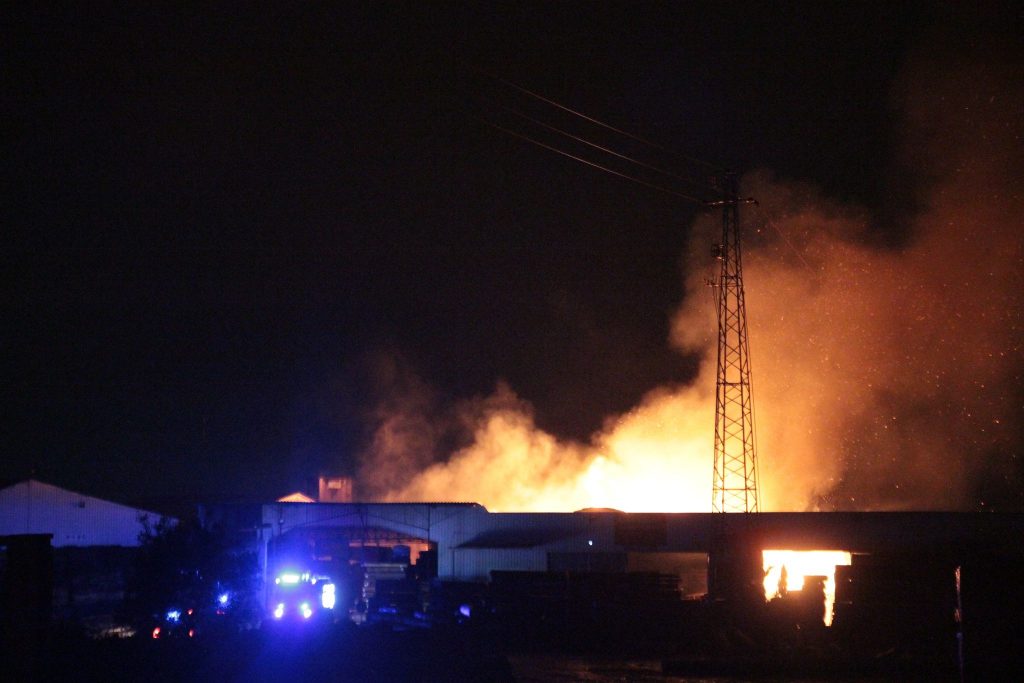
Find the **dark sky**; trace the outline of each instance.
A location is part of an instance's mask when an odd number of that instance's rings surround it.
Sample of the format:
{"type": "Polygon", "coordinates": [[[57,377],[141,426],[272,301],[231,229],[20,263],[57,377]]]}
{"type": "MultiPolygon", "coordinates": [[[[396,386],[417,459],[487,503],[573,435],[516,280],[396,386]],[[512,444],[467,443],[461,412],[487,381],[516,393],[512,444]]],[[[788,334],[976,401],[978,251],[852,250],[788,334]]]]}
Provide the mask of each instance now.
{"type": "Polygon", "coordinates": [[[536,407],[538,424],[562,437],[583,438],[654,385],[690,380],[696,364],[667,346],[669,317],[682,295],[681,256],[697,206],[576,164],[486,126],[479,119],[508,121],[510,106],[691,175],[703,168],[570,120],[489,78],[492,73],[681,152],[742,171],[766,166],[785,178],[813,181],[838,200],[860,203],[878,215],[899,216],[908,201],[907,181],[896,182],[891,162],[897,130],[890,89],[909,48],[941,12],[923,3],[717,3],[531,4],[343,3],[348,9],[299,8],[273,2],[261,11],[223,5],[189,11],[171,5],[85,3],[76,8],[22,2],[3,22],[4,180],[3,413],[0,480],[35,477],[117,499],[268,497],[293,490],[325,468],[353,471],[377,394],[373,368],[381,354],[397,358],[447,402],[489,392],[501,378],[536,407]]]}

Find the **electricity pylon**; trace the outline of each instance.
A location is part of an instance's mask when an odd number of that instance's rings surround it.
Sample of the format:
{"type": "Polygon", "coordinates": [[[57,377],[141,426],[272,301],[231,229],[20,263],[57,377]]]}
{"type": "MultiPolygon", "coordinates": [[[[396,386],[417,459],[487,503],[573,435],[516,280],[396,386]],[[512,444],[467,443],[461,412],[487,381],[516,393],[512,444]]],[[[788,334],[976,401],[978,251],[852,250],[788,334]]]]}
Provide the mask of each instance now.
{"type": "Polygon", "coordinates": [[[751,375],[742,271],[739,217],[739,204],[755,203],[753,199],[738,199],[738,179],[734,173],[728,173],[722,177],[724,200],[709,203],[722,208],[722,242],[712,248],[720,263],[719,276],[708,283],[713,287],[717,309],[718,335],[713,497],[712,508],[713,512],[759,512],[759,493],[754,433],[751,375]]]}

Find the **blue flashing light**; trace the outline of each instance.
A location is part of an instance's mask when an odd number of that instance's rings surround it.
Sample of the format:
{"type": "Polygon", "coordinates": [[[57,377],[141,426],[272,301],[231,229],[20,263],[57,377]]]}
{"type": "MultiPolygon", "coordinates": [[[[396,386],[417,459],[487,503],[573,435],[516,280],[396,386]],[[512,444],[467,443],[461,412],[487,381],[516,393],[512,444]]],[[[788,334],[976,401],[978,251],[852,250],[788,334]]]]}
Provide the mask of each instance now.
{"type": "Polygon", "coordinates": [[[218,603],[222,606],[227,606],[230,597],[228,593],[222,593],[217,597],[218,603]]]}
{"type": "Polygon", "coordinates": [[[173,609],[166,612],[166,619],[171,622],[177,622],[180,620],[181,614],[180,610],[173,609]]]}
{"type": "Polygon", "coordinates": [[[299,583],[302,577],[297,573],[288,572],[288,573],[282,573],[278,579],[279,583],[293,585],[299,583]]]}
{"type": "Polygon", "coordinates": [[[283,617],[285,609],[285,603],[279,603],[274,610],[273,615],[275,619],[280,619],[283,617]]]}
{"type": "Polygon", "coordinates": [[[326,609],[333,609],[336,604],[336,586],[332,583],[325,583],[322,588],[321,601],[322,607],[326,609]]]}

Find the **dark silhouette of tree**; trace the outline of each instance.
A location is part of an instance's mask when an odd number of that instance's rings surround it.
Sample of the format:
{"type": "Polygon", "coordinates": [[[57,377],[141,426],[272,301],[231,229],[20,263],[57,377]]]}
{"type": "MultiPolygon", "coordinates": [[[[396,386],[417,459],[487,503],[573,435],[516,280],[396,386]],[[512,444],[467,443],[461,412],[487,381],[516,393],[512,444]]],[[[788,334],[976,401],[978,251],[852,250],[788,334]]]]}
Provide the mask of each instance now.
{"type": "Polygon", "coordinates": [[[163,616],[171,609],[185,610],[192,609],[199,615],[215,614],[218,609],[229,614],[239,623],[248,623],[258,618],[259,604],[256,592],[259,579],[255,553],[232,545],[222,532],[204,529],[195,519],[176,523],[163,518],[154,524],[144,520],[144,530],[140,535],[141,544],[132,567],[125,604],[125,617],[133,623],[140,624],[163,616]],[[228,602],[222,605],[217,598],[227,594],[228,602]]]}

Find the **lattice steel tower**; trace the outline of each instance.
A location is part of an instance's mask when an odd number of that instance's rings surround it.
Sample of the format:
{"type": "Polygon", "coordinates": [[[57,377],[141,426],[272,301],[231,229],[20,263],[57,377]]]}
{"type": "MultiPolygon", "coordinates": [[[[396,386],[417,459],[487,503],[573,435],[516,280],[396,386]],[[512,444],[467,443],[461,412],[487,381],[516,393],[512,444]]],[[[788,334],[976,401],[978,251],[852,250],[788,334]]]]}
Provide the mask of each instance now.
{"type": "Polygon", "coordinates": [[[759,492],[755,446],[748,337],[742,274],[739,217],[739,204],[754,203],[752,199],[739,200],[738,195],[738,181],[735,174],[729,173],[722,177],[722,188],[725,199],[710,204],[722,208],[722,242],[714,246],[713,253],[720,261],[719,277],[710,281],[717,305],[718,337],[714,455],[713,512],[759,512],[759,492]]]}

